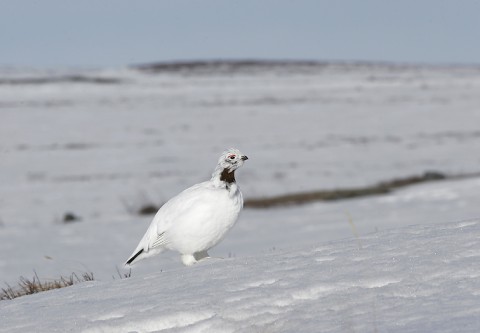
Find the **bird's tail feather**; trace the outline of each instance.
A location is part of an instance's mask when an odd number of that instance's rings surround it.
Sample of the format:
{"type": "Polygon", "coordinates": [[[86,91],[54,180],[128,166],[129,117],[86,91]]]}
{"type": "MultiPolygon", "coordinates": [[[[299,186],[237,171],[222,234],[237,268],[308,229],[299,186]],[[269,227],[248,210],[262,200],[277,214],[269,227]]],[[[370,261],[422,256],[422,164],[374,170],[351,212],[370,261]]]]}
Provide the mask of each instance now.
{"type": "Polygon", "coordinates": [[[133,253],[124,265],[129,266],[136,264],[139,261],[153,256],[158,254],[164,251],[166,249],[163,247],[150,248],[146,250],[145,249],[145,248],[139,246],[133,253]]]}
{"type": "Polygon", "coordinates": [[[140,249],[140,250],[129,258],[125,264],[126,265],[132,265],[135,259],[142,253],[143,253],[144,249],[140,249]]]}

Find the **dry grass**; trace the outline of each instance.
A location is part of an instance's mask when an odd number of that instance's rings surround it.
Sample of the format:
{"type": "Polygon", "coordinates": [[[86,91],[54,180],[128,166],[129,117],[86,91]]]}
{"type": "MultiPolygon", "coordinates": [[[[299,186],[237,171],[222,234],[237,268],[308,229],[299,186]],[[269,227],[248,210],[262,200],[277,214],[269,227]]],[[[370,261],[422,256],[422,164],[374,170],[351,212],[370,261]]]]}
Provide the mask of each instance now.
{"type": "MultiPolygon", "coordinates": [[[[126,279],[131,277],[132,273],[131,267],[128,272],[121,272],[119,268],[117,266],[116,269],[119,279],[126,279]]],[[[112,277],[115,281],[116,278],[113,274],[112,277]]]]}
{"type": "Polygon", "coordinates": [[[84,273],[80,276],[73,272],[69,277],[61,277],[57,280],[47,281],[41,281],[36,272],[31,280],[22,276],[16,287],[12,287],[6,283],[6,287],[0,290],[0,300],[11,300],[15,298],[49,290],[62,288],[86,281],[93,281],[94,279],[93,273],[84,273]]]}

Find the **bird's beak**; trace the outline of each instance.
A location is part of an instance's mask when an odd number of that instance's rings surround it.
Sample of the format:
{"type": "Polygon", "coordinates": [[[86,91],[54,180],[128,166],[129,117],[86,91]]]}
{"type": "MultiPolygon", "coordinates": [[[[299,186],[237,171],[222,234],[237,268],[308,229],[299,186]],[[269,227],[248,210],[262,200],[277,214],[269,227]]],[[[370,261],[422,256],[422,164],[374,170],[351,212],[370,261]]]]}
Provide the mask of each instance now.
{"type": "Polygon", "coordinates": [[[243,161],[248,160],[248,157],[244,155],[244,156],[241,157],[241,158],[243,161]]]}

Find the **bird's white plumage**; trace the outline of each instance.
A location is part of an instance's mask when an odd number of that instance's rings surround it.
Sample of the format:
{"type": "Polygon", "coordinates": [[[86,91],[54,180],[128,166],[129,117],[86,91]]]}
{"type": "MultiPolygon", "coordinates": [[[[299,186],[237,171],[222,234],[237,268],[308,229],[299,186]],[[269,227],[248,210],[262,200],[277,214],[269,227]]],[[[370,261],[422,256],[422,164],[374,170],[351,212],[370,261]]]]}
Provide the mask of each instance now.
{"type": "Polygon", "coordinates": [[[185,190],[172,198],[159,209],[148,229],[127,263],[132,264],[140,260],[159,253],[165,250],[173,250],[182,253],[182,262],[186,265],[190,265],[208,256],[207,251],[218,243],[235,223],[243,206],[243,199],[241,191],[235,181],[234,173],[236,169],[242,166],[247,157],[238,150],[233,148],[224,152],[220,157],[216,168],[210,180],[195,185],[185,190]]]}

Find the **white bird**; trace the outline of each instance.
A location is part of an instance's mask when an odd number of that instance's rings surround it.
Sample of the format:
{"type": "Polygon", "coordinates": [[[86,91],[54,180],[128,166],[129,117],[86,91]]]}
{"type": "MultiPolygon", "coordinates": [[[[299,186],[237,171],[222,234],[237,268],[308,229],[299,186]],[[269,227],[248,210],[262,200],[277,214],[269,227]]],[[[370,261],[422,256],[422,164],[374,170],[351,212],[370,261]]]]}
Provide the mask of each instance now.
{"type": "Polygon", "coordinates": [[[195,185],[185,190],[165,203],[156,214],[148,229],[135,250],[125,264],[131,265],[142,259],[158,254],[166,250],[178,251],[181,255],[181,259],[184,265],[190,266],[203,259],[209,257],[207,251],[221,241],[227,231],[233,227],[243,206],[243,196],[236,182],[234,172],[249,158],[236,149],[230,148],[221,155],[210,180],[195,185]]]}

